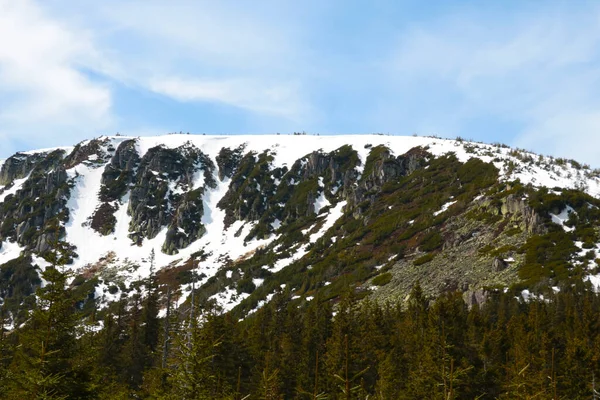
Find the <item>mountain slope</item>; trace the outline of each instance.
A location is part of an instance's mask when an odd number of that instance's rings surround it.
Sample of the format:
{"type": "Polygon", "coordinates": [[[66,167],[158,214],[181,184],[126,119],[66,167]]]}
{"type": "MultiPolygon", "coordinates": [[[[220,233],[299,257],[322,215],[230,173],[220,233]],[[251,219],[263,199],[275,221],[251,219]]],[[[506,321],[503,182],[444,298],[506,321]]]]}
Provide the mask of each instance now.
{"type": "Polygon", "coordinates": [[[572,280],[597,282],[595,260],[598,256],[598,216],[600,181],[598,172],[572,161],[539,156],[500,145],[489,145],[428,137],[406,137],[375,135],[345,136],[218,136],[172,135],[146,138],[102,137],[65,148],[18,153],[0,163],[0,296],[14,305],[21,303],[39,282],[34,272],[49,265],[44,258],[59,245],[76,277],[72,284],[81,286],[99,306],[133,290],[137,282],[155,272],[163,283],[179,290],[179,303],[185,301],[193,280],[202,300],[215,299],[224,309],[236,308],[241,315],[253,311],[285,286],[296,301],[309,301],[315,294],[335,298],[343,286],[354,285],[358,292],[382,298],[405,295],[417,280],[432,294],[454,289],[468,292],[468,298],[485,296],[483,288],[510,287],[526,295],[552,290],[572,280]],[[22,288],[16,295],[13,289],[17,282],[22,288]]]}

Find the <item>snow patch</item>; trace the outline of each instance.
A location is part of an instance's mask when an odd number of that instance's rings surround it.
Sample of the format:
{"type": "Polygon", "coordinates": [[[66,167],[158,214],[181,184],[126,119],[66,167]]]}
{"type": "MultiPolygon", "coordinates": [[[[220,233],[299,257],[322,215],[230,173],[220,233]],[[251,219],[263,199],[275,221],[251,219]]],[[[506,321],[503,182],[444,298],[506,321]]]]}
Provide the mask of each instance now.
{"type": "Polygon", "coordinates": [[[441,209],[433,213],[434,216],[436,216],[448,210],[449,207],[456,203],[456,201],[452,201],[444,204],[441,209]]]}
{"type": "Polygon", "coordinates": [[[4,201],[7,196],[16,194],[22,187],[24,183],[28,180],[29,176],[29,174],[26,178],[18,179],[14,180],[12,186],[0,193],[0,204],[4,201]]]}
{"type": "Polygon", "coordinates": [[[551,218],[553,223],[560,225],[566,232],[570,232],[574,230],[575,229],[564,224],[568,221],[568,220],[571,213],[576,213],[574,209],[572,207],[568,206],[558,214],[556,214],[550,213],[551,218]]]}
{"type": "Polygon", "coordinates": [[[15,243],[8,241],[4,242],[0,242],[1,247],[0,248],[0,265],[17,258],[21,256],[21,252],[25,249],[18,244],[19,243],[15,243]]]}
{"type": "Polygon", "coordinates": [[[321,191],[321,193],[319,197],[315,200],[314,206],[314,210],[317,215],[318,215],[323,208],[331,205],[329,201],[327,200],[325,196],[324,191],[321,191]]]}

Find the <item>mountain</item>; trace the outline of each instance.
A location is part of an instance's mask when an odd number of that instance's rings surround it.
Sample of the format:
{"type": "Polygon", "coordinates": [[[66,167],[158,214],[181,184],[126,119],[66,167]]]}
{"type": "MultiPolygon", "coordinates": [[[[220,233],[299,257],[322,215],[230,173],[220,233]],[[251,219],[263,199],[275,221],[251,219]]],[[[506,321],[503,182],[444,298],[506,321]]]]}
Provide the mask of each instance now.
{"type": "Polygon", "coordinates": [[[16,153],[0,163],[0,297],[11,313],[14,323],[21,323],[43,271],[56,251],[72,275],[70,285],[86,295],[89,303],[101,308],[137,290],[140,281],[154,275],[163,289],[170,287],[181,305],[195,287],[201,301],[213,300],[242,318],[254,312],[285,287],[294,302],[309,302],[316,296],[333,300],[349,285],[360,295],[382,300],[404,298],[418,281],[427,295],[460,290],[468,303],[483,302],[491,290],[509,290],[526,299],[562,290],[573,284],[599,285],[600,171],[570,160],[543,156],[497,144],[493,145],[433,137],[370,135],[322,136],[294,135],[212,136],[197,135],[171,135],[155,137],[101,137],[69,147],[16,153]]]}

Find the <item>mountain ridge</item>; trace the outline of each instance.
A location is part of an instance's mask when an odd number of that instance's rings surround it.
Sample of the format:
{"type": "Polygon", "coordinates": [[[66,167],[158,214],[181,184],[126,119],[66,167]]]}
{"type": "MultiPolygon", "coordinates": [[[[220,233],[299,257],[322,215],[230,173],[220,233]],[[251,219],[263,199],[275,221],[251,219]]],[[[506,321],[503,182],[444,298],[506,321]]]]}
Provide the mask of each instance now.
{"type": "MultiPolygon", "coordinates": [[[[54,240],[61,242],[73,274],[95,277],[89,296],[101,305],[115,300],[139,281],[155,273],[180,277],[173,283],[180,291],[180,304],[190,292],[192,270],[199,276],[193,280],[203,293],[229,311],[245,302],[246,314],[268,299],[276,282],[304,299],[329,286],[324,284],[352,273],[351,283],[380,297],[404,295],[412,283],[430,275],[420,272],[413,276],[406,271],[447,258],[450,253],[469,254],[474,263],[493,264],[492,272],[468,270],[484,282],[490,276],[509,276],[504,280],[489,279],[490,286],[519,282],[520,265],[529,265],[520,249],[531,237],[547,232],[548,220],[566,231],[570,205],[556,199],[548,212],[530,206],[530,198],[546,186],[548,196],[567,196],[571,191],[597,199],[600,195],[600,173],[574,161],[541,156],[502,145],[491,145],[433,137],[370,135],[326,136],[291,135],[231,136],[169,135],[154,137],[102,137],[81,142],[77,146],[18,153],[0,162],[0,266],[27,256],[36,270],[50,265],[44,258],[54,240]],[[488,240],[467,251],[463,245],[474,232],[488,240]],[[512,250],[480,252],[496,240],[512,250]],[[371,283],[374,277],[392,275],[380,289],[371,283]],[[351,235],[358,237],[355,248],[344,242],[351,235]],[[280,276],[305,275],[303,283],[280,276]],[[327,258],[337,268],[319,266],[327,258]],[[392,227],[385,224],[392,214],[396,220],[392,227]],[[340,260],[345,251],[354,261],[340,260]],[[314,264],[323,272],[310,271],[314,264]],[[419,200],[427,207],[418,210],[419,200]]],[[[436,281],[436,290],[482,290],[482,286],[455,277],[444,286],[436,281]]],[[[448,271],[447,262],[428,271],[448,271]]],[[[466,266],[452,274],[464,274],[466,266]]],[[[595,280],[592,270],[586,279],[595,280]]]]}

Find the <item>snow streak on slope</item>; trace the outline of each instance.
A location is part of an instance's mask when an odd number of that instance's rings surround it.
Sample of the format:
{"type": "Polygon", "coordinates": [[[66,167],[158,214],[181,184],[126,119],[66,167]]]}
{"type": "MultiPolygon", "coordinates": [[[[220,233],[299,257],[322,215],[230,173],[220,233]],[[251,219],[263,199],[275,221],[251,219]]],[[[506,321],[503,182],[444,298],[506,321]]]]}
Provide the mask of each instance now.
{"type": "Polygon", "coordinates": [[[2,192],[0,194],[0,202],[1,204],[8,195],[13,195],[19,190],[20,190],[24,183],[27,181],[28,177],[25,177],[25,178],[14,180],[12,186],[6,189],[2,192]]]}
{"type": "Polygon", "coordinates": [[[0,262],[3,263],[18,258],[23,250],[23,248],[16,243],[8,242],[0,242],[0,262]]]}

